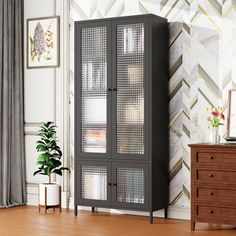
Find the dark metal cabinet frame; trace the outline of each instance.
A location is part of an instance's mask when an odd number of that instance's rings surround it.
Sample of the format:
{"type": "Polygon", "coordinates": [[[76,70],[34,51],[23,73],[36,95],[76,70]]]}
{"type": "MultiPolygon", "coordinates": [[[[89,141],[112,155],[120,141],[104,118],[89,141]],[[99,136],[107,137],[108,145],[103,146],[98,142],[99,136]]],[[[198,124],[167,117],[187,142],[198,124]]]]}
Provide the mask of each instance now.
{"type": "Polygon", "coordinates": [[[165,209],[165,217],[167,217],[167,210],[169,199],[168,174],[169,152],[169,136],[168,127],[169,123],[168,94],[168,43],[169,41],[167,20],[151,14],[146,15],[112,18],[75,22],[75,144],[75,215],[77,215],[77,206],[91,206],[94,212],[94,207],[105,207],[119,209],[124,209],[148,211],[150,214],[150,222],[153,223],[153,212],[161,209],[165,209]],[[117,81],[117,25],[137,24],[135,23],[144,23],[144,154],[118,154],[116,146],[117,144],[116,135],[117,128],[116,119],[117,109],[116,105],[117,81]],[[88,153],[82,152],[81,145],[81,124],[80,120],[81,112],[81,61],[82,47],[81,40],[81,29],[86,28],[101,27],[99,26],[105,26],[107,30],[107,114],[107,153],[88,153]],[[120,202],[116,201],[116,169],[120,167],[135,168],[143,168],[144,172],[144,204],[120,202]],[[81,193],[81,165],[98,165],[107,167],[107,201],[83,199],[81,193]]]}

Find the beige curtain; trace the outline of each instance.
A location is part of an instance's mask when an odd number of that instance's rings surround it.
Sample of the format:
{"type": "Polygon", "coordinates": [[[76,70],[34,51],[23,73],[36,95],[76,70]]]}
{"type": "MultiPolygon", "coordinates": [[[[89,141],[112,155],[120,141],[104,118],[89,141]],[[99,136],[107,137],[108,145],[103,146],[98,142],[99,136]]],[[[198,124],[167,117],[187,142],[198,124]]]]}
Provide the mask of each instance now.
{"type": "Polygon", "coordinates": [[[23,93],[23,25],[24,21],[23,8],[23,0],[0,0],[0,208],[8,207],[25,204],[26,202],[25,165],[24,142],[23,93]]]}

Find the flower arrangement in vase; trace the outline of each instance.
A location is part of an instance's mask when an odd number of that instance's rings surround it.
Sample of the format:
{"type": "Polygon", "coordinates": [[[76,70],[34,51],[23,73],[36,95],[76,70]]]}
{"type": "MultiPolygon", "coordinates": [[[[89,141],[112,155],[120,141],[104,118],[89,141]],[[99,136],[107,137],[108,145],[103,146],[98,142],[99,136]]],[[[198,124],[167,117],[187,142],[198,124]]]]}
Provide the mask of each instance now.
{"type": "Polygon", "coordinates": [[[212,108],[207,108],[207,111],[210,112],[210,113],[207,119],[208,123],[208,128],[212,127],[211,128],[212,134],[211,139],[212,137],[212,143],[215,144],[220,143],[220,137],[218,133],[219,133],[219,126],[221,125],[225,125],[222,123],[225,119],[225,117],[223,113],[223,108],[221,107],[210,107],[212,108]]]}

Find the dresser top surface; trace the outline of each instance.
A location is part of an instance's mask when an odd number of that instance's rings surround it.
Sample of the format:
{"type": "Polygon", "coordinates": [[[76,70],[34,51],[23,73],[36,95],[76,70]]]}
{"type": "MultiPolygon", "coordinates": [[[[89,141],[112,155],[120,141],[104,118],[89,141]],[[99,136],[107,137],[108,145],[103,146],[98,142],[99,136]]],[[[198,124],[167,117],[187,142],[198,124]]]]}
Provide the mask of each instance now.
{"type": "Polygon", "coordinates": [[[201,143],[189,144],[188,146],[192,148],[223,148],[232,149],[236,149],[236,143],[229,143],[231,142],[227,143],[214,144],[210,143],[201,143]]]}

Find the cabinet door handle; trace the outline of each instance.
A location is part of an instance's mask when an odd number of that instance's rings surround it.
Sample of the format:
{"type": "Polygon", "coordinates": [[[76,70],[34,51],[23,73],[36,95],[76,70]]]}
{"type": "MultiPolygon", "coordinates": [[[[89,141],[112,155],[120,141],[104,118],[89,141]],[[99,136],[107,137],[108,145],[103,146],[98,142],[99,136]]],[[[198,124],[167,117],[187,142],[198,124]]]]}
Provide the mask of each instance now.
{"type": "Polygon", "coordinates": [[[212,178],[213,176],[214,178],[214,175],[210,173],[208,176],[212,178]]]}
{"type": "Polygon", "coordinates": [[[212,214],[213,213],[215,212],[211,209],[210,208],[208,212],[212,214]]]}
{"type": "Polygon", "coordinates": [[[113,185],[111,184],[113,183],[108,183],[109,186],[113,185]]]}
{"type": "Polygon", "coordinates": [[[213,156],[208,156],[209,161],[210,160],[213,160],[213,156]]]}
{"type": "Polygon", "coordinates": [[[212,192],[207,193],[210,195],[214,195],[214,193],[212,192]]]}
{"type": "Polygon", "coordinates": [[[110,88],[106,89],[109,91],[112,91],[112,89],[110,88]]]}
{"type": "Polygon", "coordinates": [[[113,186],[117,186],[117,184],[115,183],[113,183],[113,186]]]}
{"type": "Polygon", "coordinates": [[[112,91],[117,91],[117,89],[115,88],[113,88],[112,91]]]}

